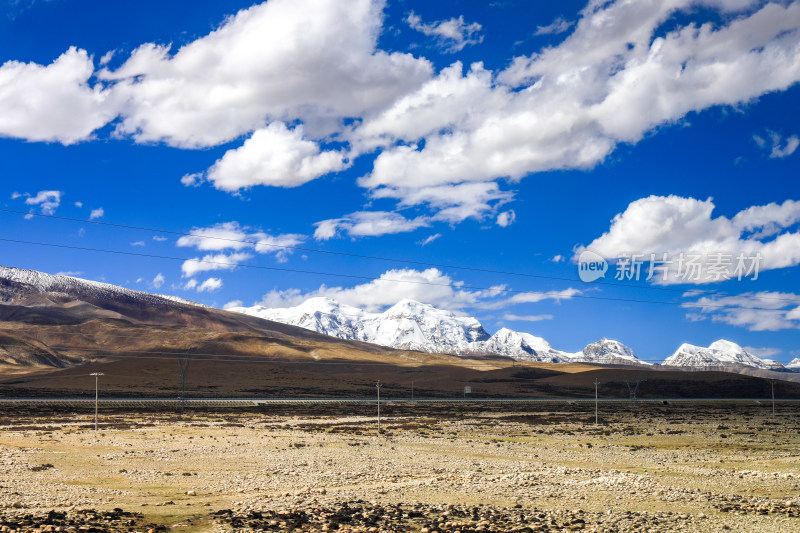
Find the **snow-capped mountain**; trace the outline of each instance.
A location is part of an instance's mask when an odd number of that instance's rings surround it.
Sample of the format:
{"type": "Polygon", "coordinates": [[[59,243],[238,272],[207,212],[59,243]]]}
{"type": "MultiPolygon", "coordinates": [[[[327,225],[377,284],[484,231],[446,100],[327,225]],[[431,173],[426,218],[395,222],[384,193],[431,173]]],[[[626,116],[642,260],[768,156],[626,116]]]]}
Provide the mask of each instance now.
{"type": "Polygon", "coordinates": [[[293,308],[236,307],[229,310],[308,329],[317,332],[349,340],[357,340],[395,348],[458,355],[504,355],[520,360],[547,362],[580,362],[610,364],[646,364],[635,357],[631,349],[621,343],[604,339],[590,345],[582,352],[574,354],[556,350],[543,338],[505,328],[490,336],[476,318],[457,315],[416,301],[405,299],[381,313],[372,313],[337,302],[329,298],[320,297],[310,299],[293,308]]]}
{"type": "Polygon", "coordinates": [[[337,302],[329,298],[320,297],[310,299],[295,307],[287,308],[268,308],[257,306],[248,308],[236,307],[228,310],[287,324],[299,326],[310,330],[348,340],[358,340],[395,348],[440,353],[471,353],[473,344],[488,340],[490,336],[475,318],[457,316],[453,313],[411,300],[405,299],[381,313],[372,313],[337,302]]]}
{"type": "Polygon", "coordinates": [[[130,303],[134,302],[143,305],[159,307],[171,307],[175,304],[201,306],[199,304],[173,296],[164,296],[128,289],[110,284],[61,275],[52,275],[33,270],[21,269],[0,266],[0,280],[4,280],[3,286],[0,292],[0,302],[9,301],[34,295],[48,293],[97,298],[107,300],[124,300],[130,303]]]}
{"type": "Polygon", "coordinates": [[[488,340],[473,346],[474,353],[488,353],[508,356],[520,360],[547,362],[565,362],[569,361],[570,354],[555,349],[544,339],[527,333],[517,332],[503,327],[488,340]]]}
{"type": "Polygon", "coordinates": [[[786,366],[786,368],[795,371],[800,371],[800,357],[798,357],[789,362],[786,366]]]}
{"type": "Polygon", "coordinates": [[[674,354],[666,359],[663,364],[669,366],[696,367],[743,366],[765,369],[783,368],[781,364],[774,361],[766,361],[749,353],[737,344],[726,340],[717,340],[707,348],[683,343],[674,354]]]}
{"type": "Polygon", "coordinates": [[[607,364],[642,365],[649,364],[637,358],[633,353],[632,349],[618,341],[602,338],[602,339],[585,347],[583,351],[572,355],[571,360],[574,362],[585,362],[603,364],[607,364]]]}

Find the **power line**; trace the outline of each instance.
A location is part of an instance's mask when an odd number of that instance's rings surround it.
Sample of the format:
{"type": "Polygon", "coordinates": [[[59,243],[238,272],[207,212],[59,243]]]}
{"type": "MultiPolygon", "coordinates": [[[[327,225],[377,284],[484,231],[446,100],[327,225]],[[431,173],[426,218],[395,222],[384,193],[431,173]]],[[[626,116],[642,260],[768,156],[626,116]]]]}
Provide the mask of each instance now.
{"type": "MultiPolygon", "coordinates": [[[[246,244],[256,246],[266,246],[280,249],[342,256],[362,259],[366,259],[440,268],[525,277],[561,281],[578,282],[580,279],[548,275],[489,269],[459,265],[428,262],[414,260],[362,254],[288,245],[281,245],[255,240],[242,240],[223,237],[199,235],[195,233],[178,231],[83,219],[0,208],[1,212],[98,225],[102,226],[143,231],[214,240],[239,244],[246,244]]],[[[596,280],[592,284],[629,288],[665,291],[680,293],[688,292],[686,290],[648,285],[637,285],[596,280]]],[[[764,297],[763,299],[790,301],[785,299],[764,297]]],[[[727,292],[715,291],[716,295],[727,295],[727,292]]]]}
{"type": "MultiPolygon", "coordinates": [[[[104,253],[159,259],[184,261],[193,261],[199,263],[222,265],[233,268],[239,267],[304,274],[368,280],[375,282],[387,282],[448,287],[452,287],[452,284],[439,283],[422,281],[378,278],[363,275],[304,270],[287,268],[216,261],[201,259],[159,255],[117,250],[111,250],[53,243],[47,243],[15,239],[0,238],[0,241],[14,243],[104,253]]],[[[680,302],[597,296],[581,294],[572,294],[568,296],[553,296],[549,299],[558,300],[576,298],[633,303],[644,303],[687,306],[680,302]]],[[[517,290],[505,288],[462,285],[458,289],[467,289],[481,291],[491,291],[497,293],[525,294],[529,293],[544,294],[540,291],[517,290]]],[[[729,307],[726,303],[718,305],[709,303],[699,304],[691,301],[692,307],[715,308],[724,308],[729,307]]],[[[735,306],[739,309],[762,310],[774,311],[774,308],[745,306],[735,306]]],[[[791,303],[800,303],[799,300],[784,300],[791,303]]]]}

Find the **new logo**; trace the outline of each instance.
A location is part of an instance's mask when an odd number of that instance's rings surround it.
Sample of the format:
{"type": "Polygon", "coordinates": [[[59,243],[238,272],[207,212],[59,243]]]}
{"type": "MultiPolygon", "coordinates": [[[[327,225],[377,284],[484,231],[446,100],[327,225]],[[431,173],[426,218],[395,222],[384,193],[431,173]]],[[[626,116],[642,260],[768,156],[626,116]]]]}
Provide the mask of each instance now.
{"type": "Polygon", "coordinates": [[[580,279],[584,282],[592,282],[602,277],[604,277],[608,269],[608,263],[601,255],[589,250],[584,250],[579,257],[578,266],[580,279]]]}

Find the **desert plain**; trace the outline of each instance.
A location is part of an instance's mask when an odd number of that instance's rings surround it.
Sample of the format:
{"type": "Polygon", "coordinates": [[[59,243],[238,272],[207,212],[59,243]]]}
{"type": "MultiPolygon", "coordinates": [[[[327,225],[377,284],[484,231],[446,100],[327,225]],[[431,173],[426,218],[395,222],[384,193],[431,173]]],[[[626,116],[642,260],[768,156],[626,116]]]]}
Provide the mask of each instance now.
{"type": "Polygon", "coordinates": [[[595,531],[599,532],[694,531],[790,532],[800,530],[800,402],[777,402],[774,417],[770,402],[601,402],[596,425],[593,404],[555,401],[549,403],[485,404],[384,403],[378,434],[376,403],[271,405],[254,408],[203,410],[124,410],[101,407],[97,432],[92,409],[58,409],[51,407],[7,407],[0,417],[0,531],[108,531],[371,531],[465,532],[474,531],[595,531]]]}

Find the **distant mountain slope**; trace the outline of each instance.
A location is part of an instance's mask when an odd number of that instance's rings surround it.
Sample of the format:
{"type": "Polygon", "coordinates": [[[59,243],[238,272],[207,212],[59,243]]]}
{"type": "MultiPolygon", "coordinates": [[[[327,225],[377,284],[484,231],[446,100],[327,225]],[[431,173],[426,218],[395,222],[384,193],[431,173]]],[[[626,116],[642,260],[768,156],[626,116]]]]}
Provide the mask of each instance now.
{"type": "Polygon", "coordinates": [[[162,357],[190,355],[220,358],[231,356],[383,358],[393,360],[407,355],[370,344],[337,339],[302,328],[245,315],[211,308],[173,297],[161,296],[67,276],[51,275],[29,270],[0,267],[0,363],[23,365],[70,366],[106,356],[155,356],[162,357]]]}
{"type": "Polygon", "coordinates": [[[602,338],[602,339],[585,347],[583,351],[573,355],[570,359],[575,362],[587,362],[601,364],[645,365],[651,364],[641,360],[634,355],[632,349],[618,341],[602,338]]]}
{"type": "Polygon", "coordinates": [[[702,368],[708,368],[724,366],[739,366],[766,369],[784,368],[780,364],[773,361],[767,361],[750,354],[737,344],[726,340],[718,340],[706,348],[685,343],[680,346],[676,352],[664,361],[662,365],[671,366],[702,368]]]}

